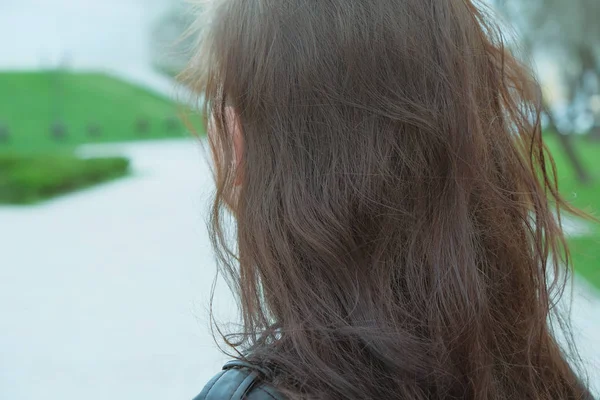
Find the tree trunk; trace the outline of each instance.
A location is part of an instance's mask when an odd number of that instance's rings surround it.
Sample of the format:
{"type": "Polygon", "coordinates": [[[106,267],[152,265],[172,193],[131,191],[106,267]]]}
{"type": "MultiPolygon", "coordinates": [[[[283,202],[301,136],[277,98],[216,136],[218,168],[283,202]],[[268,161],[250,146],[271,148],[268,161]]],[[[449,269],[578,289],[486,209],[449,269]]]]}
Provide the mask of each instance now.
{"type": "Polygon", "coordinates": [[[564,151],[575,172],[577,181],[584,184],[590,183],[591,179],[573,145],[570,135],[563,134],[559,129],[552,114],[546,106],[545,108],[545,112],[548,118],[549,126],[550,129],[555,132],[564,151]]]}
{"type": "Polygon", "coordinates": [[[592,129],[588,135],[588,139],[594,142],[600,142],[600,125],[595,125],[592,129]]]}

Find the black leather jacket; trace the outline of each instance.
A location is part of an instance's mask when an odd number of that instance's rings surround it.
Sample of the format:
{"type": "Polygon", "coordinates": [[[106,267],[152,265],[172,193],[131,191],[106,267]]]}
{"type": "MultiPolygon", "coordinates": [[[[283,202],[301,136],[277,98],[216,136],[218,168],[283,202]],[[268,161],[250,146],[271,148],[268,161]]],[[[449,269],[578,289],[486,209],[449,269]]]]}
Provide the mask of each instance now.
{"type": "Polygon", "coordinates": [[[202,391],[194,400],[284,400],[286,399],[273,388],[266,383],[266,377],[269,376],[268,372],[259,367],[243,361],[236,360],[226,363],[221,372],[208,382],[202,391]]]}
{"type": "MultiPolygon", "coordinates": [[[[226,363],[221,372],[208,382],[202,391],[194,400],[287,400],[279,392],[268,384],[266,379],[270,376],[269,372],[259,367],[243,361],[235,360],[226,363]]],[[[583,400],[595,400],[589,391],[587,396],[583,400]]]]}

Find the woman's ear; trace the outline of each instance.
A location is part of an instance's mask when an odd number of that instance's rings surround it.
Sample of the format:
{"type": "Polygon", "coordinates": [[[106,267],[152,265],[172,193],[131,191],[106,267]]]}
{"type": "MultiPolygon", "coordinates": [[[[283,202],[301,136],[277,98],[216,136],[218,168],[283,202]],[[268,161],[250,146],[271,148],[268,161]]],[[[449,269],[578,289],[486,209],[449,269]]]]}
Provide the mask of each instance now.
{"type": "Polygon", "coordinates": [[[233,107],[226,107],[226,122],[231,133],[233,146],[236,177],[234,183],[237,186],[241,185],[243,181],[243,170],[242,166],[244,157],[244,139],[240,120],[233,107]]]}

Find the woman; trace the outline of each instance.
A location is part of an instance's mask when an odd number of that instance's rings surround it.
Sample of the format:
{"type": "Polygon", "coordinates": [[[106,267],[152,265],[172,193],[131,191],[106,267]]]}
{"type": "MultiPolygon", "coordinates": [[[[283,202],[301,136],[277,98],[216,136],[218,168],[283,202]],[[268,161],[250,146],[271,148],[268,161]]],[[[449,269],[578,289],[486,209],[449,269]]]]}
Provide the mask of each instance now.
{"type": "Polygon", "coordinates": [[[527,70],[504,48],[502,36],[482,8],[469,0],[222,0],[214,3],[197,55],[184,78],[204,97],[217,186],[212,219],[212,237],[221,264],[239,293],[244,325],[240,333],[225,339],[240,356],[206,387],[198,399],[244,398],[333,399],[581,399],[589,396],[552,333],[548,321],[570,265],[560,221],[560,209],[578,214],[558,195],[553,162],[541,140],[539,89],[527,70]],[[224,205],[233,213],[237,226],[235,242],[232,246],[223,228],[224,205]]]}

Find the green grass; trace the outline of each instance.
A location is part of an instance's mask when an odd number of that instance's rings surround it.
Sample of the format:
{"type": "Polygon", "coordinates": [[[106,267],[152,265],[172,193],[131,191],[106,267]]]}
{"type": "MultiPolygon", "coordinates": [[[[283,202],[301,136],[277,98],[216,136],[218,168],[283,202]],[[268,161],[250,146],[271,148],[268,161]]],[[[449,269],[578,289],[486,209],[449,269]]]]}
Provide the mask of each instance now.
{"type": "Polygon", "coordinates": [[[189,111],[160,95],[110,76],[94,73],[73,73],[66,71],[44,71],[40,72],[0,72],[0,204],[29,204],[122,176],[128,172],[128,160],[121,158],[93,159],[79,159],[73,155],[73,149],[79,145],[91,143],[187,137],[189,135],[179,117],[182,111],[189,111]]]}
{"type": "MultiPolygon", "coordinates": [[[[579,183],[575,178],[575,174],[554,135],[546,135],[545,140],[553,155],[557,166],[559,188],[564,197],[575,206],[596,216],[600,217],[600,143],[589,141],[585,138],[579,137],[574,140],[574,144],[587,170],[592,178],[589,184],[579,183]]],[[[590,223],[591,233],[585,236],[568,238],[573,260],[573,264],[577,272],[598,288],[600,288],[600,227],[596,224],[590,223]]]]}
{"type": "Polygon", "coordinates": [[[62,194],[87,187],[126,175],[129,168],[129,160],[120,157],[87,159],[81,159],[71,155],[58,153],[53,155],[24,155],[8,154],[0,155],[0,204],[32,204],[62,194]]]}
{"type": "Polygon", "coordinates": [[[186,135],[183,125],[179,120],[180,108],[169,99],[103,74],[85,74],[56,71],[44,72],[8,72],[0,73],[0,130],[8,130],[9,138],[3,141],[0,134],[0,151],[23,152],[45,152],[72,147],[89,142],[107,142],[176,137],[182,137],[186,135]],[[59,123],[65,127],[65,135],[62,141],[53,136],[52,125],[59,123]]]}

